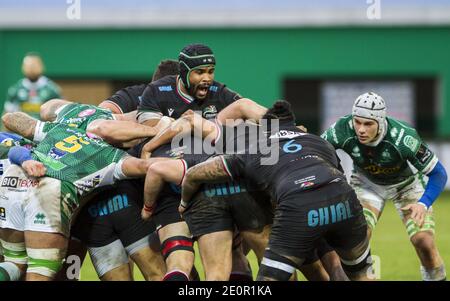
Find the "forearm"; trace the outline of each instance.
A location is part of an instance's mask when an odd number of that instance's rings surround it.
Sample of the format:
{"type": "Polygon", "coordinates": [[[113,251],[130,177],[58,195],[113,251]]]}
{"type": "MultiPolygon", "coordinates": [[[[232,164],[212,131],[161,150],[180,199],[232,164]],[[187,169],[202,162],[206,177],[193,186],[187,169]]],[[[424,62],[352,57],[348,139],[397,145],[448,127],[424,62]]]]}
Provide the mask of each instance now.
{"type": "Polygon", "coordinates": [[[226,171],[223,165],[222,158],[219,156],[212,159],[199,164],[189,169],[183,181],[182,186],[182,201],[186,204],[190,201],[192,197],[203,183],[218,183],[225,182],[230,180],[230,175],[226,171]]]}
{"type": "Polygon", "coordinates": [[[150,169],[146,177],[145,181],[144,190],[144,205],[148,207],[154,207],[155,204],[158,196],[164,184],[164,180],[158,174],[152,173],[151,174],[150,169]]]}
{"type": "Polygon", "coordinates": [[[145,144],[143,148],[143,152],[152,152],[158,147],[167,143],[171,142],[174,137],[178,135],[182,135],[191,131],[190,123],[182,118],[176,121],[171,125],[162,129],[155,137],[145,144]]]}
{"type": "Polygon", "coordinates": [[[429,180],[426,186],[425,191],[421,198],[419,202],[426,206],[427,209],[433,204],[445,187],[447,180],[447,174],[444,168],[440,162],[438,162],[431,172],[428,174],[429,180]]]}
{"type": "Polygon", "coordinates": [[[128,121],[99,120],[98,122],[94,122],[89,125],[87,130],[109,142],[125,142],[133,140],[143,138],[155,136],[156,132],[154,128],[139,124],[134,122],[128,121]]]}
{"type": "Polygon", "coordinates": [[[29,139],[33,139],[35,130],[38,120],[37,120],[26,114],[21,112],[15,112],[13,113],[8,113],[3,115],[2,120],[5,127],[9,130],[29,139]]]}
{"type": "Polygon", "coordinates": [[[258,104],[250,99],[246,98],[242,98],[233,103],[229,105],[218,114],[217,118],[220,123],[225,124],[227,120],[253,120],[258,122],[263,116],[267,112],[267,108],[258,104]]]}

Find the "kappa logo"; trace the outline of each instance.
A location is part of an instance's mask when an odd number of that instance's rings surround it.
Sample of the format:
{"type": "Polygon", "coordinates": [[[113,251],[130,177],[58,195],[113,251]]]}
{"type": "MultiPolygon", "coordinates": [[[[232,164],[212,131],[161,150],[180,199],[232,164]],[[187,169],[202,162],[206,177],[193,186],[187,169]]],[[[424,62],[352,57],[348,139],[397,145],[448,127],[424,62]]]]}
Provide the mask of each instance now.
{"type": "Polygon", "coordinates": [[[174,112],[174,109],[173,108],[169,108],[168,110],[168,114],[170,118],[174,112]]]}

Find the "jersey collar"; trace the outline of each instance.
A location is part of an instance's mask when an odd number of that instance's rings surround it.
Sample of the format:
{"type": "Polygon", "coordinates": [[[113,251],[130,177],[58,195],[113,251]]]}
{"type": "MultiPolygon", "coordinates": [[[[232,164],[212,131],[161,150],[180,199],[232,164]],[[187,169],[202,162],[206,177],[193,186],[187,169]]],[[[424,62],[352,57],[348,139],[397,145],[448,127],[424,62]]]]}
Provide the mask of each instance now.
{"type": "Polygon", "coordinates": [[[186,103],[191,104],[194,100],[195,99],[191,96],[183,92],[181,88],[181,84],[182,84],[181,80],[179,76],[177,76],[176,81],[176,90],[179,97],[186,103]]]}

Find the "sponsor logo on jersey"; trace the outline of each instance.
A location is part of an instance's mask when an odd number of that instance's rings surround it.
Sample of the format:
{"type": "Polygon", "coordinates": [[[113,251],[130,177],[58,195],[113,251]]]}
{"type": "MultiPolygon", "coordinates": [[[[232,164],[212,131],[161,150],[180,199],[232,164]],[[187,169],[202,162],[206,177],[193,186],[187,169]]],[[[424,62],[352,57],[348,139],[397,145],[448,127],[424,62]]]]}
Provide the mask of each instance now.
{"type": "Polygon", "coordinates": [[[307,135],[307,133],[296,132],[292,131],[284,130],[282,130],[274,134],[269,137],[271,139],[292,139],[301,136],[307,135]]]}
{"type": "Polygon", "coordinates": [[[82,182],[83,183],[78,183],[79,187],[82,191],[90,191],[98,186],[101,182],[101,180],[102,180],[100,175],[98,175],[91,179],[88,179],[82,182]]]}
{"type": "Polygon", "coordinates": [[[130,207],[129,200],[128,202],[128,197],[125,193],[121,195],[119,194],[107,200],[108,201],[103,201],[97,202],[89,207],[88,210],[89,215],[94,218],[98,216],[104,216],[122,210],[122,209],[130,207]]]}
{"type": "Polygon", "coordinates": [[[360,150],[358,146],[355,146],[352,151],[351,155],[353,156],[351,157],[361,157],[360,150]]]}
{"type": "Polygon", "coordinates": [[[209,90],[213,92],[217,92],[218,88],[218,86],[211,86],[210,85],[209,90]]]}
{"type": "Polygon", "coordinates": [[[391,129],[390,133],[393,138],[395,138],[398,134],[398,129],[394,127],[394,128],[391,129]]]}
{"type": "Polygon", "coordinates": [[[4,207],[0,207],[0,220],[1,220],[5,221],[6,219],[6,209],[4,207]]]}
{"type": "Polygon", "coordinates": [[[235,182],[230,182],[232,183],[214,184],[205,185],[203,190],[204,194],[208,197],[223,196],[227,196],[242,193],[248,191],[243,183],[235,182]]]}
{"type": "Polygon", "coordinates": [[[317,179],[316,178],[313,174],[313,176],[309,176],[295,181],[294,182],[295,185],[301,184],[300,185],[301,188],[305,188],[313,186],[315,183],[313,182],[317,179]]]}
{"type": "Polygon", "coordinates": [[[415,152],[417,149],[419,142],[417,139],[409,135],[406,135],[403,140],[403,142],[411,151],[415,152]]]}
{"type": "Polygon", "coordinates": [[[92,108],[84,110],[78,114],[78,117],[85,117],[93,115],[96,111],[96,109],[92,108]]]}
{"type": "Polygon", "coordinates": [[[322,226],[339,222],[346,220],[352,217],[353,215],[350,208],[349,201],[341,202],[329,206],[311,210],[308,213],[308,226],[311,227],[322,226]]]}
{"type": "Polygon", "coordinates": [[[206,119],[210,119],[214,118],[217,114],[217,109],[214,105],[210,105],[205,108],[204,107],[203,113],[203,117],[206,119]]]}
{"type": "Polygon", "coordinates": [[[168,85],[169,86],[160,86],[158,87],[159,91],[164,92],[169,92],[173,90],[172,86],[168,85]]]}
{"type": "Polygon", "coordinates": [[[395,143],[396,146],[400,146],[399,145],[404,134],[405,130],[402,128],[400,131],[399,135],[395,143]]]}
{"type": "Polygon", "coordinates": [[[391,155],[388,150],[384,150],[381,155],[383,159],[387,160],[391,159],[391,155]]]}
{"type": "Polygon", "coordinates": [[[57,160],[61,159],[61,158],[67,154],[67,152],[65,152],[54,147],[49,151],[49,156],[54,159],[57,160]]]}
{"type": "Polygon", "coordinates": [[[174,109],[173,108],[169,108],[168,110],[168,114],[170,118],[174,112],[174,109]]]}
{"type": "Polygon", "coordinates": [[[432,152],[423,144],[421,144],[417,152],[416,157],[422,164],[425,164],[430,157],[432,156],[432,152]]]}
{"type": "Polygon", "coordinates": [[[85,121],[87,119],[84,117],[80,117],[76,118],[69,118],[61,121],[64,122],[66,124],[68,124],[70,126],[75,125],[76,127],[78,123],[79,124],[85,121]]]}
{"type": "Polygon", "coordinates": [[[35,215],[34,224],[40,224],[45,225],[46,223],[45,218],[46,218],[45,214],[41,213],[39,213],[35,215]]]}
{"type": "Polygon", "coordinates": [[[400,167],[383,167],[376,165],[371,165],[364,167],[364,171],[365,170],[371,174],[374,175],[382,174],[389,175],[393,174],[399,171],[400,169],[400,167]]]}
{"type": "Polygon", "coordinates": [[[39,180],[24,179],[17,177],[4,177],[1,184],[2,187],[13,188],[22,188],[37,187],[39,184],[39,180]]]}

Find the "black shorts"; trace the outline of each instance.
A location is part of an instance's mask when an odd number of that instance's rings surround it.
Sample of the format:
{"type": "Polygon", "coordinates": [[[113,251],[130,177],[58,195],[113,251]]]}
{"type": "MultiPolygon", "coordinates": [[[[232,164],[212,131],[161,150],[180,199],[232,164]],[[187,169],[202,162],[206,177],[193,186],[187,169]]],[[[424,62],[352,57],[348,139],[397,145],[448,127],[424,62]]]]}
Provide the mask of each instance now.
{"type": "Polygon", "coordinates": [[[119,239],[125,247],[129,246],[154,232],[156,228],[152,221],[144,221],[141,217],[141,211],[143,204],[143,196],[142,185],[139,185],[136,180],[126,180],[118,182],[118,184],[110,189],[100,192],[95,198],[87,203],[82,209],[76,220],[71,232],[73,236],[81,240],[86,246],[95,248],[105,246],[119,239]]]}
{"type": "Polygon", "coordinates": [[[350,250],[365,240],[367,235],[367,226],[361,206],[352,188],[344,180],[310,191],[301,192],[294,194],[292,193],[280,200],[275,212],[275,216],[269,243],[269,248],[278,254],[305,258],[310,256],[311,252],[320,246],[322,237],[334,249],[350,250]]]}
{"type": "Polygon", "coordinates": [[[264,226],[272,224],[273,218],[272,204],[266,196],[262,197],[258,197],[256,193],[249,193],[244,183],[232,182],[225,184],[220,184],[204,186],[201,191],[196,194],[191,201],[183,216],[186,221],[193,236],[198,237],[205,234],[227,230],[234,231],[235,225],[239,231],[247,231],[251,230],[260,231],[264,226]]]}

